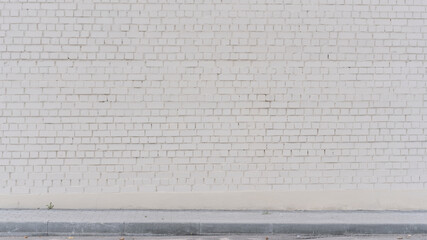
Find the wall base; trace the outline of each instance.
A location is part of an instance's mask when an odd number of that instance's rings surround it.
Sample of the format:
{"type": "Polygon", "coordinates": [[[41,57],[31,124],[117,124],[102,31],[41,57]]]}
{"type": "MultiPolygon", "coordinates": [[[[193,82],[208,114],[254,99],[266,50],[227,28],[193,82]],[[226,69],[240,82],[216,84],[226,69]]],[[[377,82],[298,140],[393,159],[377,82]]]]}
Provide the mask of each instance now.
{"type": "Polygon", "coordinates": [[[356,190],[358,191],[286,192],[215,192],[206,193],[198,192],[175,193],[85,193],[26,195],[0,195],[0,208],[45,208],[50,201],[55,205],[55,209],[181,209],[254,210],[427,210],[427,191],[368,191],[356,190]]]}

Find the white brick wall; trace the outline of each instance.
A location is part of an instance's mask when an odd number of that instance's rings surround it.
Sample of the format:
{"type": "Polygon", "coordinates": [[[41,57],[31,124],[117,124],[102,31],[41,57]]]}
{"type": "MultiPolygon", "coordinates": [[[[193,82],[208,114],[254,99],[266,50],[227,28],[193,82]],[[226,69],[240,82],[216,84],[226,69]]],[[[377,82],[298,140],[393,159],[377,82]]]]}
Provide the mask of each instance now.
{"type": "Polygon", "coordinates": [[[108,0],[102,1],[80,0],[0,0],[0,194],[144,192],[290,191],[369,190],[426,190],[427,184],[427,0],[165,0],[151,1],[108,0]]]}

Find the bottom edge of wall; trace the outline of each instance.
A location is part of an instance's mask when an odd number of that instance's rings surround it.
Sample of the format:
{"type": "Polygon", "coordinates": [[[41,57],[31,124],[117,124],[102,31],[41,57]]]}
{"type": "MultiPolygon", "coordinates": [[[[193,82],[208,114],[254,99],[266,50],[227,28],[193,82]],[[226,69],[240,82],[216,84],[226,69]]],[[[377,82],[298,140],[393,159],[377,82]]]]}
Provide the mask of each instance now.
{"type": "Polygon", "coordinates": [[[179,209],[230,210],[427,210],[427,191],[419,190],[393,190],[387,191],[347,190],[345,191],[295,191],[287,192],[265,191],[241,192],[153,192],[127,193],[77,193],[45,194],[26,194],[0,195],[0,208],[45,208],[51,201],[57,209],[169,209],[179,209]]]}

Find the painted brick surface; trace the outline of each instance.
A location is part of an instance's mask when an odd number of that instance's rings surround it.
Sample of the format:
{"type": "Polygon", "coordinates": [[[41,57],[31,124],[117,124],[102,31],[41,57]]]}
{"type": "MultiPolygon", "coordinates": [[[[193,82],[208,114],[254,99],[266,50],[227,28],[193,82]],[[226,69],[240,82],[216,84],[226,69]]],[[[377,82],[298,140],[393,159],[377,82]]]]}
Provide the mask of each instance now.
{"type": "Polygon", "coordinates": [[[427,0],[154,0],[142,1],[120,0],[75,0],[35,1],[0,0],[0,194],[47,193],[247,191],[251,190],[291,191],[373,189],[389,190],[400,189],[426,190],[427,181],[427,0]]]}

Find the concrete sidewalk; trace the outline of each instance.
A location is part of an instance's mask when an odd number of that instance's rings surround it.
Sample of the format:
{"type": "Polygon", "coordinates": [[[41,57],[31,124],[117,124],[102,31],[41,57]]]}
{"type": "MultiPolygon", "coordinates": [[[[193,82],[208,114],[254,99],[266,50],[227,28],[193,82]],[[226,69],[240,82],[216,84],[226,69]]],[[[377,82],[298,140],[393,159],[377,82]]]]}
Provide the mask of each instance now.
{"type": "Polygon", "coordinates": [[[135,210],[0,210],[0,236],[69,235],[201,235],[228,234],[340,234],[406,234],[427,233],[427,212],[423,211],[295,211],[288,212],[284,211],[195,211],[135,210]]]}

